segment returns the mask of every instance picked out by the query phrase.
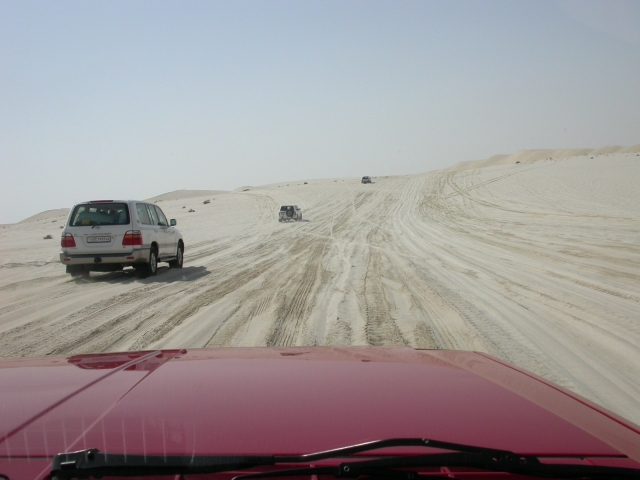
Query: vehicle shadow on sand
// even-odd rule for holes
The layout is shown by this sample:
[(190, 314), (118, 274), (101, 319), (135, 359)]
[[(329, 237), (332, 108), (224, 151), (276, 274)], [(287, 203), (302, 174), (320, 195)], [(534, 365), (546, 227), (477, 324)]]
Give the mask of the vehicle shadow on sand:
[(206, 267), (200, 266), (185, 267), (181, 269), (176, 269), (165, 266), (159, 266), (157, 272), (157, 276), (150, 276), (146, 278), (139, 278), (135, 269), (129, 269), (113, 272), (93, 272), (88, 276), (78, 277), (74, 279), (75, 283), (79, 285), (90, 283), (108, 283), (112, 284), (131, 283), (141, 283), (145, 284), (156, 283), (169, 283), (185, 281), (193, 281), (203, 277), (212, 273)]

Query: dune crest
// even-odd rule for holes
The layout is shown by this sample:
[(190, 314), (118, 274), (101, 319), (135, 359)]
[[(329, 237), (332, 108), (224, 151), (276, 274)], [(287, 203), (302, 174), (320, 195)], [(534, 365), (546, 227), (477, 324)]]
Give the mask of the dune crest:
[(144, 200), (150, 202), (158, 201), (181, 200), (199, 197), (222, 194), (223, 193), (227, 193), (226, 191), (216, 190), (190, 190), (180, 189), (182, 190), (177, 190), (158, 195)]
[(17, 224), (22, 224), (39, 221), (46, 220), (57, 219), (61, 217), (66, 218), (71, 208), (61, 208), (59, 209), (55, 209), (44, 211), (34, 215), (22, 220)]
[(567, 158), (581, 156), (611, 154), (620, 153), (633, 153), (640, 152), (640, 144), (631, 147), (613, 146), (608, 146), (595, 149), (560, 149), (556, 150), (548, 149), (523, 150), (513, 154), (503, 154), (495, 155), (487, 159), (471, 161), (464, 161), (441, 171), (458, 172), (473, 169), (502, 165), (522, 163), (533, 163), (541, 160)]

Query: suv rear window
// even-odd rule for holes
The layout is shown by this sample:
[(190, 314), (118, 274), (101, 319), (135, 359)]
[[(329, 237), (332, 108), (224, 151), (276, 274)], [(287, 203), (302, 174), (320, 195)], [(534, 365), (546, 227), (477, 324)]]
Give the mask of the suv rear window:
[(71, 216), (69, 224), (71, 226), (117, 225), (126, 225), (130, 223), (129, 211), (126, 203), (92, 203), (90, 204), (80, 204), (75, 207)]

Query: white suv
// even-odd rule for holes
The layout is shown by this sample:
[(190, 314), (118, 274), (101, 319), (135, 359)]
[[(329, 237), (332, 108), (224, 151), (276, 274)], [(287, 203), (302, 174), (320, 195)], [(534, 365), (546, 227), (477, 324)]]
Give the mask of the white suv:
[(130, 266), (135, 268), (141, 277), (156, 275), (158, 262), (168, 262), (171, 267), (182, 268), (183, 263), (184, 243), (182, 235), (175, 227), (176, 221), (172, 218), (169, 223), (162, 210), (156, 205), (140, 201), (126, 200), (97, 200), (77, 204), (72, 209), (62, 233), (60, 260), (66, 267), (66, 272), (74, 276), (93, 271), (115, 271)]
[(281, 207), (279, 213), (279, 220), (280, 222), (293, 220), (298, 221), (302, 221), (302, 213), (300, 209), (297, 205), (285, 205)]

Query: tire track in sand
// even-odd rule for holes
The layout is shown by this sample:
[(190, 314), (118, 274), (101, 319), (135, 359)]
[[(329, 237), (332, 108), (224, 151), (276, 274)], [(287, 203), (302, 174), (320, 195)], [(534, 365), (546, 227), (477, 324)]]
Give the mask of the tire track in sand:
[(298, 286), (294, 291), (290, 300), (286, 299), (278, 310), (276, 320), (268, 337), (266, 342), (267, 346), (283, 346), (296, 345), (295, 341), (301, 334), (299, 327), (303, 324), (309, 305), (309, 296), (316, 282), (321, 265), (321, 260), (325, 247), (325, 242), (318, 242), (312, 249), (309, 255), (309, 259), (302, 270), (303, 274)]

